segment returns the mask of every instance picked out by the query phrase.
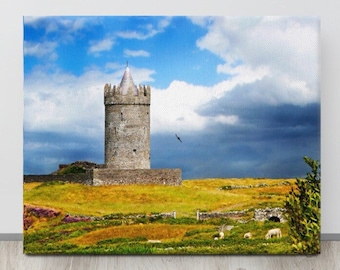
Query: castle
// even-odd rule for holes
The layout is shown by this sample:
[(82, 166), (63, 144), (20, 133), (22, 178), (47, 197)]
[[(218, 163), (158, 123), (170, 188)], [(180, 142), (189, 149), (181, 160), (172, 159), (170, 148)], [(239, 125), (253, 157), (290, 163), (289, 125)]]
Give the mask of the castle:
[[(40, 181), (40, 182), (60, 180), (64, 181), (77, 182), (96, 186), (103, 185), (151, 184), (168, 185), (181, 185), (181, 169), (150, 169), (150, 114), (151, 92), (150, 86), (141, 86), (137, 87), (134, 83), (129, 67), (127, 66), (119, 86), (106, 84), (104, 88), (105, 122), (105, 164), (97, 165), (91, 168), (87, 168), (85, 173), (77, 174), (56, 175), (52, 174), (48, 175), (24, 175), (24, 182)], [(59, 165), (60, 169), (66, 165)]]

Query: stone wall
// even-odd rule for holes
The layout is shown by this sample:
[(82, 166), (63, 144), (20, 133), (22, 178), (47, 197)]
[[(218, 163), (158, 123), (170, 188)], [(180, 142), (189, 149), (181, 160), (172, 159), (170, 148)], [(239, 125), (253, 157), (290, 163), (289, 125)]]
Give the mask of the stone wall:
[(98, 186), (105, 185), (144, 185), (148, 184), (165, 185), (176, 186), (181, 185), (182, 180), (181, 175), (181, 169), (145, 169), (123, 170), (106, 169), (106, 168), (104, 168), (89, 170), (85, 173), (68, 174), (60, 175), (55, 175), (51, 174), (47, 175), (24, 175), (24, 183), (37, 182), (62, 181), (74, 183), (82, 183), (82, 184)]
[(51, 174), (47, 175), (24, 175), (24, 183), (37, 182), (43, 182), (58, 181), (62, 181), (76, 183), (80, 183), (90, 185), (92, 185), (93, 180), (93, 174), (92, 170), (89, 170), (85, 173), (68, 174), (60, 175), (55, 175)]
[(214, 218), (228, 218), (237, 219), (246, 216), (248, 210), (235, 211), (223, 212), (201, 212), (198, 210), (197, 209), (196, 216), (197, 220), (204, 220)]
[(267, 208), (263, 209), (255, 209), (254, 212), (254, 220), (257, 221), (263, 221), (272, 219), (276, 217), (279, 218), (280, 222), (286, 222), (286, 218), (284, 214), (286, 211), (286, 209), (282, 208)]
[(152, 184), (164, 185), (177, 186), (181, 185), (182, 178), (180, 169), (138, 169), (126, 170), (104, 169), (93, 169), (93, 185), (97, 186), (104, 185), (132, 185), (137, 184), (141, 185)]

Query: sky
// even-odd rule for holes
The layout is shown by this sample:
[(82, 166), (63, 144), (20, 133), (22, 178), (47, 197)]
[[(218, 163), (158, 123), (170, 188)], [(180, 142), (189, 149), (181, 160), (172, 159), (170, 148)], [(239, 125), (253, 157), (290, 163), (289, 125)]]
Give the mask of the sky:
[[(24, 32), (23, 43), (24, 67), (24, 174), (47, 174), (57, 170), (59, 164), (65, 164), (80, 160), (104, 164), (104, 87), (106, 83), (119, 85), (127, 63), (135, 84), (151, 85), (151, 168), (182, 168), (182, 179), (233, 177), (250, 177), (287, 178), (304, 177), (309, 169), (302, 159), (305, 155), (320, 161), (320, 92), (319, 19), (314, 17), (160, 17), (152, 16), (78, 17), (23, 17)], [(175, 133), (181, 138), (182, 143), (177, 140)]]

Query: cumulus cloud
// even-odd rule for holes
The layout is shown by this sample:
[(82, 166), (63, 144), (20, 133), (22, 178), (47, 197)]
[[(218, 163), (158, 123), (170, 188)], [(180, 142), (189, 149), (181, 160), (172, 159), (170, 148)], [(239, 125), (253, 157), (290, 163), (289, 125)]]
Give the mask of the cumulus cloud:
[(109, 76), (104, 74), (100, 74), (96, 71), (89, 71), (78, 77), (60, 72), (53, 74), (49, 74), (41, 70), (37, 70), (25, 77), (24, 108), (24, 127), (25, 131), (55, 131), (69, 133), (82, 133), (88, 136), (95, 135), (99, 135), (102, 128), (101, 122), (103, 118), (102, 93), (105, 80), (109, 80)]
[[(116, 85), (120, 83), (125, 67), (114, 63), (108, 63), (107, 66), (116, 69), (112, 72), (104, 72), (95, 68), (89, 69), (81, 75), (77, 76), (60, 71), (51, 74), (42, 69), (36, 69), (25, 77), (24, 88), (24, 127), (25, 131), (41, 131), (45, 132), (50, 131), (67, 132), (83, 134), (87, 136), (102, 136), (104, 116), (103, 93), (105, 83)], [(136, 84), (140, 82), (142, 77), (144, 82), (153, 80), (152, 75), (155, 71), (147, 69), (139, 69), (132, 66), (130, 68)]]
[[(246, 73), (255, 68), (261, 67), (266, 67), (268, 71), (267, 80), (272, 80), (272, 85), (276, 82), (281, 83), (282, 87), (270, 90), (273, 98), (275, 95), (275, 101), (270, 101), (278, 103), (286, 102), (287, 100), (285, 91), (280, 91), (285, 87), (289, 88), (292, 98), (297, 95), (301, 104), (307, 103), (312, 101), (317, 102), (319, 98), (319, 27), (318, 20), (313, 18), (269, 17), (217, 17), (215, 18), (197, 19), (192, 19), (193, 22), (205, 27), (206, 26), (208, 33), (197, 41), (197, 45), (200, 49), (209, 51), (217, 55), (224, 60), (223, 64), (218, 65), (217, 72), (233, 75), (235, 74)], [(266, 98), (266, 91), (262, 96)]]
[[(271, 17), (253, 17), (249, 18), (233, 17), (192, 17), (193, 22), (207, 29), (207, 33), (197, 41), (197, 46), (201, 49), (207, 50), (219, 56), (225, 63), (218, 65), (216, 69), (218, 73), (229, 74), (231, 78), (210, 87), (189, 84), (183, 81), (173, 81), (167, 89), (154, 89), (152, 93), (152, 114), (151, 131), (156, 133), (181, 131), (186, 132), (202, 130), (212, 124), (234, 125), (241, 124), (244, 119), (238, 115), (239, 111), (235, 110), (231, 111), (230, 107), (248, 108), (256, 105), (267, 106), (286, 104), (301, 106), (319, 102), (319, 82), (318, 71), (319, 67), (318, 20), (305, 18)], [(215, 106), (223, 109), (215, 113)]]
[(153, 89), (152, 93), (151, 120), (151, 131), (157, 133), (181, 131), (186, 132), (203, 130), (207, 125), (212, 123), (232, 125), (238, 123), (238, 116), (233, 114), (227, 115), (220, 114), (214, 115), (201, 115), (200, 109), (216, 99), (220, 99), (239, 85), (247, 85), (262, 79), (268, 72), (266, 68), (261, 67), (245, 73), (238, 74), (229, 80), (223, 81), (211, 87), (200, 86), (191, 84), (181, 81), (173, 81), (167, 89)]

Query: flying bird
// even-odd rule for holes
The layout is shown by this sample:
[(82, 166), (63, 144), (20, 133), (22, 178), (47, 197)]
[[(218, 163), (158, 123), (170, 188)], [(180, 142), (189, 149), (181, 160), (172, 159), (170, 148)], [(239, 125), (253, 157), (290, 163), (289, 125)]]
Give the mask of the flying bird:
[(182, 143), (182, 141), (178, 135), (176, 134), (175, 133), (176, 138)]

